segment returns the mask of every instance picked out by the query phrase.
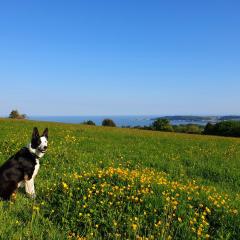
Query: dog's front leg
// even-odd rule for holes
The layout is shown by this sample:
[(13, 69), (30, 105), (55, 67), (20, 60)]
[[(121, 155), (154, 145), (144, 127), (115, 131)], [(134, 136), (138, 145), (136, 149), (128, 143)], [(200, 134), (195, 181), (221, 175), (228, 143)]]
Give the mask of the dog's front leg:
[(32, 178), (29, 180), (25, 181), (25, 189), (26, 193), (30, 195), (31, 198), (35, 198), (36, 197), (34, 183), (34, 179)]

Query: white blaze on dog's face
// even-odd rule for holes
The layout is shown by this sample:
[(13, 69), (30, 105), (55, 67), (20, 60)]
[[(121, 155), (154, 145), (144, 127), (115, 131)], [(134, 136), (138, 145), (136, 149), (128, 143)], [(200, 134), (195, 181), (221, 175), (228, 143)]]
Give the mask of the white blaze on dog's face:
[(33, 130), (31, 143), (29, 144), (29, 148), (30, 152), (31, 152), (36, 155), (40, 158), (44, 155), (47, 150), (48, 144), (48, 128), (45, 129), (41, 137), (40, 136), (37, 128), (35, 127)]
[(48, 143), (47, 138), (45, 136), (41, 136), (43, 137), (40, 137), (41, 144), (39, 145), (38, 150), (45, 153), (47, 149)]

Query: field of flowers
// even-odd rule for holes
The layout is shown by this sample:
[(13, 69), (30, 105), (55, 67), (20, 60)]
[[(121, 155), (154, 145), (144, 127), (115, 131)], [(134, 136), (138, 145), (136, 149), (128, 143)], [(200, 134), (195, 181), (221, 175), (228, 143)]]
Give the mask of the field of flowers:
[(44, 127), (49, 127), (49, 150), (41, 161), (41, 167), (36, 180), (37, 199), (28, 199), (21, 188), (11, 202), (0, 201), (0, 239), (121, 239), (240, 239), (240, 139), (194, 135), (142, 131), (138, 130), (38, 122), (19, 120), (15, 121), (0, 119), (0, 164), (29, 142), (33, 126), (37, 126), (42, 131)]

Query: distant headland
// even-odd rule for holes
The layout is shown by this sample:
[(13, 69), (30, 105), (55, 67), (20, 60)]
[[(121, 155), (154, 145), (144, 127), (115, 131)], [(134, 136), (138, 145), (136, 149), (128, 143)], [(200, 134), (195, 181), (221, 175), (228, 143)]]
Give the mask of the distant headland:
[(204, 116), (186, 115), (175, 115), (171, 116), (163, 116), (154, 118), (151, 120), (162, 119), (167, 119), (170, 121), (177, 121), (182, 122), (180, 121), (187, 122), (201, 122), (205, 123), (206, 122), (210, 122), (215, 123), (221, 121), (238, 120), (240, 120), (240, 115), (235, 115), (217, 116)]

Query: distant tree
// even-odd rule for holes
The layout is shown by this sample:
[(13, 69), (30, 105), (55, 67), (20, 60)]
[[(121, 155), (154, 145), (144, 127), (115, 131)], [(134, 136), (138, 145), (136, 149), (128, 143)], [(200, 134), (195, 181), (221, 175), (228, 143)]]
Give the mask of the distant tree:
[(154, 121), (152, 125), (152, 129), (158, 131), (166, 131), (171, 132), (173, 131), (173, 127), (171, 125), (169, 120), (167, 119), (158, 119)]
[(26, 114), (21, 114), (17, 111), (19, 110), (12, 110), (10, 114), (9, 113), (9, 118), (14, 119), (26, 119), (27, 115), (26, 117)]
[(240, 137), (240, 121), (222, 121), (212, 125), (214, 124), (207, 124), (204, 130), (204, 134), (211, 135), (228, 136), (236, 137)]
[(208, 122), (204, 129), (203, 134), (210, 135), (214, 135), (215, 129), (215, 125), (209, 122)]
[(102, 126), (116, 127), (116, 126), (115, 122), (111, 119), (104, 119), (102, 123)]
[(227, 136), (240, 137), (240, 121), (224, 121), (217, 123), (215, 126), (215, 134), (218, 135), (223, 136)]
[(81, 124), (87, 125), (91, 125), (95, 126), (96, 124), (91, 120), (87, 120), (89, 121), (85, 121)]

